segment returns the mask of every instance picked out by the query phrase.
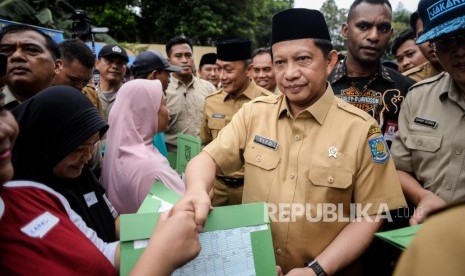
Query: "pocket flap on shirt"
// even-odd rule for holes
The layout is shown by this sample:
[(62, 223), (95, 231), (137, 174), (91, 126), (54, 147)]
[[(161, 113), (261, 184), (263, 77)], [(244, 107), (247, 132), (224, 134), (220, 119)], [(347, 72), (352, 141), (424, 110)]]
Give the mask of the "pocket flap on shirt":
[(226, 120), (224, 119), (213, 118), (208, 120), (208, 128), (211, 129), (219, 130), (223, 128), (226, 124)]
[(246, 162), (250, 164), (266, 170), (271, 170), (276, 168), (278, 164), (280, 159), (279, 153), (280, 152), (257, 145), (253, 145), (248, 147), (244, 153), (244, 158)]
[(341, 169), (328, 167), (310, 166), (309, 169), (308, 177), (311, 183), (317, 186), (322, 186), (342, 189), (346, 189), (348, 187), (352, 184), (352, 173)]
[(409, 134), (406, 140), (406, 146), (410, 149), (431, 152), (435, 152), (440, 148), (442, 140), (442, 136), (430, 136), (422, 134)]

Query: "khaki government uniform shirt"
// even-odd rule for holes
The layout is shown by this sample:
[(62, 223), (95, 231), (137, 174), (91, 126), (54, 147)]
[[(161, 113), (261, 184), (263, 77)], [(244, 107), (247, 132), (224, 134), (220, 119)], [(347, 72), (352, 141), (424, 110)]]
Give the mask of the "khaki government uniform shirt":
[(217, 89), (209, 82), (198, 78), (194, 76), (191, 82), (187, 85), (171, 75), (169, 85), (166, 91), (167, 103), (167, 107), (169, 111), (169, 124), (168, 129), (165, 133), (165, 137), (168, 151), (172, 152), (176, 151), (177, 145), (177, 133), (183, 133), (195, 136), (199, 136), (201, 127), (202, 117), (205, 101), (205, 97)]
[(404, 252), (399, 261), (394, 274), (396, 276), (426, 276), (430, 275), (434, 276), (438, 275), (457, 276), (464, 276), (465, 266), (463, 255), (465, 248), (465, 237), (463, 229), (465, 228), (465, 206), (462, 202), (460, 205), (450, 207), (428, 218), (414, 238), (412, 242)]
[[(389, 152), (375, 120), (366, 113), (335, 97), (329, 83), (325, 94), (312, 105), (298, 114), (295, 119), (291, 115), (285, 95), (260, 97), (245, 104), (236, 114), (231, 121), (219, 134), (217, 138), (204, 148), (224, 173), (236, 171), (244, 164), (245, 178), (243, 203), (260, 202), (268, 202), (276, 260), (286, 274), (291, 268), (302, 267), (305, 262), (318, 256), (348, 224), (350, 204), (354, 202), (362, 204), (368, 215), (376, 215), (382, 205), (384, 211), (405, 206), (405, 200), (399, 183), (394, 165), (389, 156)], [(337, 207), (341, 215), (338, 222), (323, 221), (323, 204), (343, 205)], [(289, 211), (302, 207), (310, 209), (302, 213)], [(377, 150), (370, 149), (371, 141)]]
[[(200, 133), (202, 144), (206, 145), (216, 138), (220, 130), (230, 122), (233, 116), (242, 106), (245, 103), (260, 96), (265, 96), (272, 95), (272, 93), (256, 84), (252, 79), (244, 92), (236, 98), (231, 97), (228, 93), (224, 92), (222, 89), (208, 96), (205, 101), (205, 106), (203, 114), (202, 125)], [(213, 202), (213, 206), (240, 204), (242, 200), (242, 188), (240, 187), (229, 189), (220, 178), (216, 178), (214, 189), (215, 192)], [(239, 171), (229, 174), (228, 177), (235, 178), (243, 178), (244, 176), (242, 167)]]
[(436, 76), (415, 84), (408, 94), (402, 107), (399, 118), (399, 129), (394, 142), (391, 148), (393, 159), (398, 170), (414, 173), (415, 177), (425, 189), (432, 191), (446, 201), (450, 202), (465, 195), (465, 103), (449, 74), (443, 72)]
[(412, 79), (418, 82), (431, 77), (435, 76), (441, 72), (437, 70), (436, 70), (432, 64), (429, 61), (422, 64), (408, 70), (402, 73), (403, 75)]

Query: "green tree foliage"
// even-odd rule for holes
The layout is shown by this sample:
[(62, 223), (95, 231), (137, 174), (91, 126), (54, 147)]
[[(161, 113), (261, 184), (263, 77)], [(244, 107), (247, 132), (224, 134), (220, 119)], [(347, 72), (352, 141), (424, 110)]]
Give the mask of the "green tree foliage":
[(411, 13), (402, 6), (400, 4), (397, 9), (393, 11), (392, 21), (392, 25), (394, 30), (394, 34), (393, 35), (394, 37), (401, 32), (409, 28), (410, 28), (410, 17)]
[(225, 36), (238, 36), (250, 38), (258, 45), (267, 45), (269, 36), (271, 19), (272, 15), (278, 11), (292, 6), (294, 1), (284, 0), (227, 0), (223, 1), (211, 0), (180, 0), (175, 2), (167, 0), (156, 1), (150, 0), (141, 0), (140, 5), (141, 11), (140, 26), (143, 30), (139, 38), (143, 42), (154, 43), (163, 43), (167, 40), (175, 35), (185, 35), (191, 38), (195, 44), (206, 45), (213, 45), (215, 41)]
[(231, 36), (240, 36), (252, 39), (255, 47), (268, 45), (271, 28), (271, 18), (276, 12), (293, 6), (293, 0), (158, 0), (114, 0), (110, 1), (98, 0), (4, 0), (0, 5), (0, 16), (10, 20), (64, 30), (67, 37), (71, 35), (71, 18), (73, 8), (85, 10), (95, 26), (109, 27), (109, 35), (122, 42), (164, 43), (170, 38), (176, 35), (184, 35), (190, 37), (196, 45), (212, 45), (220, 38)]
[(334, 0), (326, 0), (323, 4), (320, 10), (323, 14), (327, 23), (330, 34), (334, 48), (338, 51), (344, 50), (345, 48), (344, 41), (341, 35), (341, 28), (342, 24), (346, 22), (348, 10), (344, 9), (339, 9), (336, 4)]

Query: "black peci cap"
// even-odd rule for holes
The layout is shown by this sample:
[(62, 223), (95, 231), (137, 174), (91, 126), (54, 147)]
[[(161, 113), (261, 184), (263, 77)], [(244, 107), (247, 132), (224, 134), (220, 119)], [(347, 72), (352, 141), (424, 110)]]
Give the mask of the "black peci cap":
[(206, 64), (216, 64), (217, 54), (215, 53), (207, 53), (202, 56), (199, 65), (199, 67), (201, 67)]
[(229, 39), (218, 41), (217, 46), (217, 59), (224, 61), (235, 61), (246, 60), (251, 58), (251, 50), (252, 52), (251, 42), (249, 39), (237, 38), (232, 38), (234, 39)]
[(323, 15), (320, 11), (301, 8), (297, 8), (293, 9), (288, 9), (275, 14), (272, 19), (272, 28), (270, 46), (278, 42), (292, 40), (308, 38), (317, 39), (331, 40), (326, 22)]

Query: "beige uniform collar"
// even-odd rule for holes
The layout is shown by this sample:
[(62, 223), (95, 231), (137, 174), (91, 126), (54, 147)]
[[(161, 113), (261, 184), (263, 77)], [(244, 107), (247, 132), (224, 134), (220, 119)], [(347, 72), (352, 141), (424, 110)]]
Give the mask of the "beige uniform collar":
[[(307, 108), (299, 113), (298, 117), (306, 113), (311, 114), (317, 121), (321, 125), (323, 124), (327, 114), (328, 113), (334, 99), (334, 93), (330, 84), (327, 81), (327, 87), (325, 93), (317, 101)], [(290, 109), (287, 100), (287, 96), (286, 98), (283, 93), (282, 97), (284, 98), (281, 103), (279, 114), (281, 114), (285, 111), (287, 112), (288, 116), (292, 117)]]
[[(246, 89), (238, 98), (243, 96), (249, 98), (247, 99), (251, 100), (255, 98), (259, 95), (261, 94), (256, 87), (257, 87), (256, 83), (250, 77), (249, 81), (250, 80), (249, 84)], [(233, 99), (232, 98), (229, 94), (225, 92), (224, 99), (223, 97), (223, 102), (229, 99)], [(223, 91), (224, 93), (224, 90)]]
[(451, 77), (448, 73), (442, 73), (444, 74), (443, 78), (445, 79), (441, 80), (442, 81), (446, 84), (442, 87), (444, 87), (444, 89), (439, 95), (439, 100), (444, 101), (447, 97), (451, 100), (457, 103), (461, 103), (463, 98), (462, 97), (461, 93), (455, 84), (455, 83)]
[(196, 77), (193, 75), (192, 74), (192, 79), (190, 83), (186, 84), (184, 83), (180, 80), (175, 77), (174, 74), (171, 74), (170, 78), (170, 82), (173, 82), (171, 83), (176, 84), (176, 89), (180, 87), (178, 86), (185, 85), (187, 87), (191, 87), (189, 86), (194, 85), (195, 80), (196, 82)]

